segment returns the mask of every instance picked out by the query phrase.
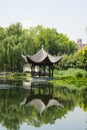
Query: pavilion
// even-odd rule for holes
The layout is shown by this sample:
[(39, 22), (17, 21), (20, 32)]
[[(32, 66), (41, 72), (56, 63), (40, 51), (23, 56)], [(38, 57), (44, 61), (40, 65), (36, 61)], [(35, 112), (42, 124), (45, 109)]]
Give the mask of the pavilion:
[(29, 67), (29, 72), (30, 72), (32, 77), (39, 76), (39, 77), (44, 76), (53, 77), (54, 65), (55, 64), (59, 62), (63, 57), (64, 56), (53, 56), (49, 54), (49, 53), (44, 50), (43, 45), (41, 49), (41, 50), (35, 54), (33, 55), (22, 55), (22, 56), (25, 61), (27, 65), (28, 62), (30, 69)]

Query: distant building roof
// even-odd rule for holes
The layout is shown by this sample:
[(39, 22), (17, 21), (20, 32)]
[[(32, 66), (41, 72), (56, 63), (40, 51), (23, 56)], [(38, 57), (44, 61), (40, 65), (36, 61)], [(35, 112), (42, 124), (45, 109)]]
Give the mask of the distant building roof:
[(78, 50), (81, 49), (85, 46), (87, 46), (87, 44), (83, 44), (82, 41), (81, 37), (80, 39), (77, 39), (77, 43), (76, 43), (78, 47)]

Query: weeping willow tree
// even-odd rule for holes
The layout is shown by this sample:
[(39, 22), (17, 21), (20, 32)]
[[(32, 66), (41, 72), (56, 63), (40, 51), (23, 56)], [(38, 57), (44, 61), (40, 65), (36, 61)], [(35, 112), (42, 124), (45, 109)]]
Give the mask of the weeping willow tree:
[(22, 71), (22, 69), (24, 62), (21, 55), (24, 54), (24, 55), (28, 54), (31, 55), (35, 53), (41, 48), (41, 47), (43, 43), (44, 47), (50, 54), (55, 55), (61, 55), (66, 53), (71, 54), (69, 53), (74, 53), (75, 50), (76, 52), (76, 45), (74, 41), (70, 41), (68, 37), (66, 35), (58, 33), (56, 29), (45, 28), (39, 25), (35, 27), (32, 27), (28, 29), (23, 29), (21, 23), (17, 23), (15, 24), (11, 24), (9, 27), (5, 28), (0, 27), (0, 71), (4, 71), (2, 70), (9, 71)]

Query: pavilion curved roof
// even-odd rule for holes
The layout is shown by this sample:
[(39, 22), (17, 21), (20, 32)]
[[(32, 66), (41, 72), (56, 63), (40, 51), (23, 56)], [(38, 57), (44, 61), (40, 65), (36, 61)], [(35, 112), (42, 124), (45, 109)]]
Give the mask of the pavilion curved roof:
[(53, 64), (57, 63), (64, 57), (62, 56), (53, 56), (51, 55), (43, 49), (43, 46), (40, 51), (33, 55), (25, 55), (27, 56), (22, 55), (23, 59), (24, 57), (25, 62), (33, 63), (31, 62), (38, 64), (42, 63), (45, 64), (50, 64), (48, 63)]

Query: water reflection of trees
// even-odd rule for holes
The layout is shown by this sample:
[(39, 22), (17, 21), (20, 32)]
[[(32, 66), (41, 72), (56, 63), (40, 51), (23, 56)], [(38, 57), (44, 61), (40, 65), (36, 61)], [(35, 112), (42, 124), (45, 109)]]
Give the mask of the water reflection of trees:
[[(63, 88), (59, 87), (55, 89), (56, 88), (53, 88), (52, 84), (44, 84), (45, 85), (39, 84), (32, 84), (34, 85), (29, 87), (31, 88), (27, 88), (25, 89), (26, 86), (22, 87), (17, 87), (6, 89), (0, 89), (0, 123), (8, 129), (18, 130), (20, 126), (23, 122), (25, 122), (29, 125), (32, 125), (36, 127), (40, 127), (42, 124), (46, 124), (51, 123), (49, 124), (54, 124), (56, 119), (60, 119), (65, 116), (68, 112), (69, 111), (73, 111), (75, 107), (75, 106), (79, 106), (84, 109), (83, 110), (87, 111), (87, 107), (86, 103), (87, 99), (87, 91), (83, 90), (84, 91), (71, 90), (67, 88)], [(27, 99), (27, 101), (31, 101), (33, 99), (40, 99), (47, 105), (49, 100), (52, 99), (56, 99), (60, 102), (59, 103), (63, 104), (64, 108), (53, 106), (50, 107), (46, 110), (48, 111), (43, 111), (42, 116), (41, 116), (36, 108), (32, 106), (28, 106), (26, 107), (25, 105), (21, 107), (20, 108), (20, 104), (26, 97)], [(20, 86), (21, 82), (19, 85)], [(17, 84), (18, 86), (18, 83)]]

